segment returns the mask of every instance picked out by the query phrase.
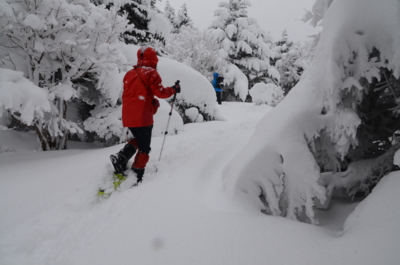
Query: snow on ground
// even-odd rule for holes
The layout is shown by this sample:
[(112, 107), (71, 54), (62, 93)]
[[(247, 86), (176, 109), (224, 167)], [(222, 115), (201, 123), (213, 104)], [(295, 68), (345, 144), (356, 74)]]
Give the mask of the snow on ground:
[(38, 147), (34, 135), (0, 130), (0, 146), (11, 146), (14, 151), (0, 153), (0, 264), (55, 264), (59, 265), (118, 264), (208, 264), (290, 264), (400, 264), (399, 216), (400, 210), (397, 204), (400, 198), (397, 191), (400, 184), (400, 174), (395, 172), (385, 178), (364, 202), (351, 202), (345, 197), (337, 197), (329, 210), (317, 211), (322, 225), (314, 226), (278, 217), (273, 217), (249, 210), (225, 198), (222, 191), (221, 170), (248, 141), (259, 119), (268, 113), (271, 107), (242, 103), (223, 103), (218, 109), (225, 121), (187, 124), (180, 134), (167, 137), (161, 161), (158, 160), (163, 137), (153, 137), (151, 159), (142, 185), (116, 193), (106, 200), (98, 201), (95, 194), (103, 179), (112, 171), (108, 156), (120, 149), (122, 145), (106, 148), (102, 148), (71, 142), (71, 149), (66, 151), (34, 152)]

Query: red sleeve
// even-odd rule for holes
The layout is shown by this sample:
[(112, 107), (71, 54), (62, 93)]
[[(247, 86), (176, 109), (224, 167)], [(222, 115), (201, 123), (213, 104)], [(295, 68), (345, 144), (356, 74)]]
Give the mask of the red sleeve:
[(162, 84), (162, 80), (160, 76), (157, 71), (154, 71), (151, 76), (150, 81), (150, 86), (155, 96), (156, 96), (159, 98), (167, 98), (173, 95), (177, 91), (171, 87), (163, 87)]

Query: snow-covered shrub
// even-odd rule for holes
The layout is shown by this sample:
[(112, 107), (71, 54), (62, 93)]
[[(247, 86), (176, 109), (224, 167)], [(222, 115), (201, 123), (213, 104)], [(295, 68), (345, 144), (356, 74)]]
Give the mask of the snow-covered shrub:
[[(69, 135), (77, 132), (77, 124), (65, 118), (69, 102), (76, 98), (99, 104), (114, 104), (118, 98), (119, 85), (114, 78), (123, 59), (115, 45), (119, 40), (119, 36), (128, 29), (126, 18), (118, 16), (115, 8), (107, 9), (103, 6), (95, 6), (87, 0), (75, 1), (60, 0), (24, 1), (17, 1), (5, 0), (0, 3), (0, 59), (1, 67), (22, 71), (31, 82), (47, 91), (50, 105), (47, 115), (34, 115), (31, 125), (38, 135), (42, 150), (59, 149), (66, 149), (66, 142)], [(77, 85), (88, 78), (96, 83), (97, 98), (85, 98), (84, 90), (89, 89)], [(18, 110), (14, 108), (9, 111), (15, 120), (19, 118)]]
[[(324, 202), (327, 190), (335, 188), (336, 180), (346, 180), (341, 187), (354, 189), (354, 183), (361, 183), (386, 167), (387, 162), (382, 165), (379, 161), (388, 161), (392, 163), (395, 149), (400, 145), (394, 145), (381, 156), (369, 161), (365, 160), (349, 161), (346, 171), (337, 173), (350, 152), (360, 144), (359, 132), (365, 121), (358, 114), (358, 107), (362, 104), (366, 86), (359, 82), (365, 79), (370, 83), (387, 81), (382, 79), (380, 68), (390, 72), (394, 79), (398, 80), (400, 76), (400, 33), (398, 29), (398, 18), (400, 14), (400, 2), (392, 0), (375, 1), (371, 0), (360, 0), (348, 1), (334, 0), (327, 10), (322, 23), (323, 29), (313, 62), (305, 71), (300, 81), (282, 101), (260, 121), (254, 134), (246, 145), (225, 168), (223, 174), (226, 194), (234, 199), (246, 201), (253, 207), (264, 210), (274, 215), (280, 215), (295, 219), (304, 212), (311, 222), (315, 223), (314, 199)], [(330, 163), (333, 175), (327, 181), (320, 177), (322, 168)], [(318, 148), (326, 154), (323, 160), (318, 159), (315, 152)], [(391, 93), (391, 82), (375, 89), (382, 88)], [(264, 203), (259, 200), (260, 193)], [(370, 106), (373, 112), (376, 106)]]
[[(116, 143), (114, 142), (122, 143), (126, 141), (125, 131), (122, 125), (121, 117), (122, 111), (121, 105), (113, 107), (101, 108), (91, 111), (91, 117), (84, 122), (85, 129), (91, 132), (95, 132), (98, 137), (105, 140), (106, 143)], [(152, 136), (163, 136), (167, 127), (167, 123), (171, 106), (163, 99), (159, 99), (160, 106), (157, 112), (154, 116), (154, 122)], [(179, 114), (174, 110), (173, 110), (168, 130), (168, 134), (176, 134), (183, 129), (183, 121)]]
[(254, 85), (250, 92), (249, 92), (253, 102), (257, 105), (266, 104), (271, 106), (275, 106), (283, 99), (284, 95), (282, 88), (271, 83), (267, 84), (263, 83), (259, 83)]
[(186, 110), (185, 111), (185, 116), (189, 118), (191, 122), (203, 122), (204, 120), (203, 116), (199, 113), (198, 109), (194, 107), (193, 107)]
[(16, 112), (19, 114), (10, 116), (29, 126), (31, 126), (34, 121), (35, 117), (41, 117), (43, 118), (46, 112), (50, 112), (51, 107), (48, 98), (48, 92), (45, 90), (37, 86), (22, 76), (24, 73), (11, 70), (0, 68), (0, 116), (2, 116), (3, 112)]
[(172, 86), (176, 80), (180, 80), (180, 83), (182, 91), (177, 95), (175, 104), (185, 123), (189, 121), (185, 117), (185, 110), (193, 107), (197, 108), (199, 112), (203, 117), (205, 121), (215, 120), (217, 118), (216, 97), (214, 89), (208, 79), (206, 78), (198, 72), (189, 67), (188, 67), (181, 63), (167, 58), (160, 58), (158, 69), (165, 85)]
[(105, 140), (106, 142), (113, 138), (116, 138), (116, 141), (111, 141), (114, 142), (118, 141), (120, 143), (125, 141), (125, 136), (123, 130), (122, 122), (121, 117), (122, 113), (122, 109), (121, 105), (118, 106), (101, 108), (97, 108), (91, 111), (91, 117), (90, 117), (84, 121), (84, 126), (85, 130), (91, 132), (95, 132), (100, 138)]

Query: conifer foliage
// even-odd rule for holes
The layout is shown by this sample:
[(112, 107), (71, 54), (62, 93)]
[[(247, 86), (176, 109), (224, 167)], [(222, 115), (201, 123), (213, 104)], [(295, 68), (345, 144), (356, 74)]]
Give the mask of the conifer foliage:
[(170, 4), (168, 0), (167, 2), (164, 11), (164, 16), (169, 20), (171, 27), (171, 33), (175, 33), (176, 34), (180, 33), (181, 28), (183, 27), (187, 27), (194, 28), (194, 24), (192, 20), (189, 16), (188, 13), (188, 9), (186, 4), (183, 4), (176, 15), (175, 10)]
[(304, 70), (300, 63), (298, 62), (302, 55), (300, 49), (300, 44), (295, 43), (288, 38), (287, 30), (283, 30), (281, 39), (274, 43), (274, 49), (278, 50), (278, 56), (272, 60), (272, 64), (274, 64), (280, 75), (279, 85), (286, 94), (296, 85), (300, 78), (300, 77)]
[(166, 34), (165, 29), (156, 28), (161, 24), (156, 25), (152, 25), (153, 21), (160, 19), (161, 15), (159, 15), (157, 10), (155, 6), (155, 0), (131, 0), (120, 8), (119, 13), (121, 15), (126, 14), (130, 24), (135, 25), (129, 31), (125, 32), (124, 37), (126, 44), (147, 44), (155, 42), (160, 42), (165, 46), (165, 42)]
[(191, 18), (189, 17), (188, 12), (187, 5), (185, 4), (183, 4), (178, 12), (177, 17), (177, 26), (179, 30), (182, 26), (190, 27), (193, 27), (193, 22)]
[(170, 23), (170, 32), (173, 33), (178, 33), (177, 20), (175, 10), (170, 4), (167, 0), (164, 11), (164, 16), (167, 18)]
[(249, 18), (246, 9), (251, 5), (249, 0), (229, 0), (229, 2), (221, 2), (218, 9), (214, 12), (215, 20), (212, 22), (211, 31), (214, 37), (220, 46), (220, 55), (230, 63), (235, 65), (244, 73), (248, 80), (248, 87), (260, 82), (268, 83), (273, 82), (277, 83), (280, 77), (278, 71), (270, 65), (269, 61), (272, 54), (270, 48), (272, 38), (262, 29), (258, 25), (256, 19)]

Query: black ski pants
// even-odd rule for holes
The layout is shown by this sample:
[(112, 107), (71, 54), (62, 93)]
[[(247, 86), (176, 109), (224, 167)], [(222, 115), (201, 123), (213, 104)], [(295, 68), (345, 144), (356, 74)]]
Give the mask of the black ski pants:
[(221, 105), (221, 96), (222, 92), (218, 92), (216, 91), (217, 100), (219, 105)]
[[(145, 127), (129, 127), (129, 129), (137, 143), (137, 148), (142, 152), (147, 154), (148, 155), (150, 153), (151, 149), (150, 144), (151, 146), (151, 141), (152, 131), (153, 125)], [(135, 145), (131, 144), (132, 143), (127, 143), (122, 150), (119, 151), (119, 154), (123, 156), (126, 161), (126, 162), (133, 157), (133, 156), (136, 152), (137, 151)]]
[(151, 150), (151, 142), (153, 125), (145, 127), (129, 127), (129, 129), (132, 134), (137, 141), (139, 151), (140, 151), (144, 153), (149, 154)]

